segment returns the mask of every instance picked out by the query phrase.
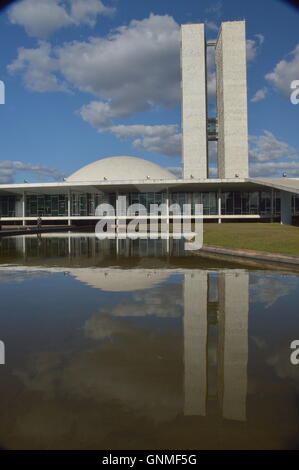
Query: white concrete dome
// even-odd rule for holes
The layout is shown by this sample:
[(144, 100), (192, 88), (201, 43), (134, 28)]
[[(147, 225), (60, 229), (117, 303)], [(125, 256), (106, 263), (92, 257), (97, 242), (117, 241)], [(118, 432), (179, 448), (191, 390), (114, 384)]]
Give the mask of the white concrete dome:
[(91, 182), (107, 180), (108, 181), (137, 180), (156, 179), (154, 180), (177, 179), (172, 173), (156, 164), (141, 158), (126, 156), (117, 156), (98, 160), (83, 167), (74, 173), (70, 175), (67, 179), (68, 182)]

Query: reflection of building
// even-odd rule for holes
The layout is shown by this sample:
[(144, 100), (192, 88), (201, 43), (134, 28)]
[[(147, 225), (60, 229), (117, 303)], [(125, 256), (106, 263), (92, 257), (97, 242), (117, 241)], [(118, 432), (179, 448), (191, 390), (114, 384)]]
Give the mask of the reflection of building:
[(58, 257), (62, 259), (69, 256), (75, 258), (88, 259), (92, 260), (92, 264), (107, 257), (118, 255), (122, 257), (133, 258), (137, 258), (151, 256), (163, 257), (167, 255), (178, 256), (185, 254), (184, 249), (185, 239), (175, 239), (169, 236), (163, 239), (159, 238), (154, 240), (137, 238), (136, 240), (116, 238), (112, 240), (106, 239), (98, 239), (93, 232), (86, 233), (80, 232), (81, 233), (65, 232), (51, 234), (43, 233), (39, 238), (35, 235), (28, 235), (3, 238), (0, 245), (0, 254), (5, 255), (9, 252), (12, 255), (18, 255), (37, 257), (44, 256), (48, 258), (54, 258)]
[(184, 353), (185, 375), (185, 406), (184, 413), (187, 415), (206, 415), (207, 375), (207, 294), (208, 284), (206, 271), (195, 271), (197, 272), (185, 274), (184, 285)]
[[(184, 415), (210, 416), (220, 409), (220, 414), (223, 418), (242, 421), (246, 418), (248, 340), (248, 326), (249, 276), (247, 272), (242, 270), (224, 270), (216, 271), (201, 269), (148, 269), (142, 268), (126, 269), (103, 267), (49, 267), (19, 266), (13, 265), (11, 270), (25, 272), (27, 277), (30, 272), (61, 272), (69, 274), (82, 283), (109, 293), (125, 293), (126, 297), (120, 296), (120, 302), (112, 302), (113, 306), (100, 311), (88, 321), (88, 330), (90, 338), (104, 338), (123, 327), (130, 329), (130, 324), (119, 325), (119, 320), (128, 317), (140, 318), (148, 316), (166, 319), (182, 319), (183, 333), (183, 342), (184, 372), (182, 379), (184, 386)], [(166, 281), (174, 274), (183, 275), (183, 293), (179, 283), (175, 284)], [(0, 271), (7, 271), (7, 267), (0, 267)], [(130, 291), (132, 296), (126, 296)]]
[(217, 274), (204, 271), (197, 271), (191, 274), (185, 274), (184, 303), (185, 381), (185, 414), (205, 416), (213, 403), (220, 407), (223, 418), (244, 421), (246, 416), (247, 374), (248, 346), (248, 272), (231, 270)]
[[(178, 178), (166, 169), (144, 159), (127, 156), (104, 158), (85, 166), (72, 174), (62, 182), (48, 183), (2, 184), (0, 188), (0, 214), (3, 223), (13, 222), (27, 224), (33, 223), (40, 214), (47, 223), (74, 224), (95, 221), (101, 218), (94, 212), (100, 203), (113, 205), (114, 215), (118, 224), (123, 214), (118, 211), (120, 196), (126, 196), (128, 205), (141, 203), (149, 210), (150, 205), (164, 203), (169, 207), (173, 202), (181, 206), (190, 202), (194, 214), (194, 204), (203, 204), (203, 214), (205, 219), (223, 220), (228, 219), (258, 220), (262, 218), (269, 220), (275, 218), (285, 223), (291, 223), (293, 214), (299, 215), (299, 178), (248, 178), (248, 171), (246, 52), (245, 21), (223, 22), (217, 40), (205, 41), (205, 24), (190, 24), (182, 26), (182, 76), (183, 176)], [(217, 83), (217, 116), (208, 116), (206, 56), (208, 47), (215, 49), (215, 59)], [(211, 178), (209, 171), (209, 141), (217, 142), (218, 168), (212, 168), (219, 176)], [(159, 217), (172, 219), (167, 208), (167, 214)]]

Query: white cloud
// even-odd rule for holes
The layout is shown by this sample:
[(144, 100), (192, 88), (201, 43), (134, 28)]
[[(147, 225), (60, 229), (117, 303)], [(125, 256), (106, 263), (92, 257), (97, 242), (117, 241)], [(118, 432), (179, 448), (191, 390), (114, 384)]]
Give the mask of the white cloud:
[(287, 143), (283, 141), (278, 140), (270, 131), (264, 131), (264, 135), (258, 136), (250, 136), (249, 140), (250, 146), (250, 161), (263, 162), (274, 160), (285, 159), (292, 159), (297, 158), (297, 153), (296, 149), (292, 147)]
[(24, 27), (28, 35), (45, 38), (60, 28), (71, 25), (86, 24), (90, 26), (94, 26), (97, 20), (98, 15), (105, 14), (111, 14), (114, 10), (103, 5), (102, 1), (98, 0), (68, 0), (64, 1), (60, 0), (22, 0), (11, 7), (8, 12), (8, 16), (11, 23), (20, 25)]
[(219, 27), (218, 26), (215, 22), (211, 21), (208, 21), (208, 19), (205, 23), (207, 29), (212, 30), (210, 31), (218, 32)]
[(292, 80), (298, 80), (299, 76), (299, 45), (298, 43), (294, 50), (289, 54), (291, 60), (282, 60), (276, 64), (272, 72), (268, 73), (265, 77), (268, 81), (274, 88), (285, 96), (289, 98), (291, 90), (290, 87)]
[(158, 125), (154, 126), (134, 125), (129, 126), (121, 125), (117, 126), (113, 126), (109, 129), (115, 136), (121, 139), (134, 139), (132, 144), (136, 148), (165, 155), (171, 157), (181, 156), (181, 134), (178, 133), (178, 125)]
[(120, 27), (106, 38), (92, 38), (87, 42), (81, 42), (77, 41), (66, 44), (58, 50), (61, 71), (66, 78), (79, 89), (92, 94), (106, 101), (113, 116), (122, 116), (153, 108), (156, 105), (170, 106), (178, 103), (180, 99), (180, 59), (179, 55), (180, 45), (180, 32), (179, 25), (169, 16), (150, 15), (150, 17), (140, 21), (134, 20), (127, 26)]
[[(159, 105), (172, 106), (180, 102), (180, 27), (171, 16), (152, 15), (141, 21), (134, 20), (127, 26), (118, 27), (115, 31), (105, 38), (92, 38), (87, 41), (75, 41), (65, 44), (61, 47), (51, 49), (48, 43), (40, 42), (37, 49), (19, 49), (17, 59), (7, 68), (12, 72), (21, 72), (28, 89), (39, 91), (56, 90), (67, 87), (58, 79), (57, 71), (74, 87), (84, 92), (88, 92), (99, 98), (104, 103), (96, 106), (101, 114), (101, 121), (109, 120), (113, 117), (122, 117), (142, 111), (154, 109)], [(94, 103), (84, 111), (94, 111)]]
[(122, 140), (132, 140), (133, 147), (151, 152), (157, 153), (172, 157), (181, 156), (181, 135), (178, 131), (178, 125), (155, 125), (151, 126), (141, 125), (112, 125), (113, 111), (107, 103), (99, 102), (94, 101), (82, 107), (79, 112), (82, 118), (100, 132), (110, 132), (116, 137)]
[(213, 47), (209, 47), (208, 49), (207, 47), (207, 86), (209, 99), (212, 100), (216, 97), (216, 76), (215, 55), (215, 50)]
[(289, 176), (299, 176), (299, 155), (296, 149), (291, 146), (286, 142), (279, 140), (270, 131), (264, 131), (264, 135), (258, 136), (250, 136), (249, 139), (250, 148), (249, 152), (250, 170), (250, 175), (253, 177), (258, 176), (262, 177), (281, 176), (285, 173)]
[(60, 0), (22, 0), (11, 7), (8, 14), (11, 23), (20, 25), (24, 27), (28, 35), (32, 36), (45, 37), (49, 35), (58, 29), (71, 23), (71, 19), (65, 10), (63, 6), (60, 5)]
[(71, 12), (70, 14), (73, 21), (77, 24), (83, 23), (93, 27), (96, 23), (98, 15), (109, 15), (115, 12), (114, 8), (107, 7), (99, 0), (71, 0)]
[(39, 44), (37, 48), (30, 49), (26, 49), (22, 47), (18, 49), (18, 56), (8, 67), (8, 71), (11, 73), (22, 73), (22, 78), (27, 89), (37, 92), (54, 91), (67, 91), (67, 85), (55, 75), (59, 67), (58, 60), (51, 55), (51, 48), (50, 44), (44, 41), (39, 41)]
[[(119, 27), (106, 37), (93, 37), (86, 41), (75, 41), (63, 44), (61, 47), (51, 48), (47, 42), (40, 42), (37, 49), (19, 49), (17, 59), (8, 66), (9, 71), (22, 73), (26, 87), (35, 91), (68, 91), (71, 87), (94, 95), (97, 99), (85, 105), (78, 111), (81, 117), (99, 131), (110, 131), (119, 138), (132, 139), (134, 147), (171, 156), (180, 155), (181, 137), (176, 126), (139, 126), (138, 133), (136, 126), (118, 126), (115, 120), (127, 117), (143, 111), (157, 110), (159, 106), (171, 107), (180, 103), (181, 94), (180, 51), (180, 27), (172, 17), (167, 15), (162, 16), (151, 14), (147, 19), (131, 21), (127, 26)], [(216, 79), (213, 48), (209, 48), (207, 58), (208, 80), (208, 89), (210, 98), (215, 97)], [(251, 61), (263, 39), (263, 35), (256, 35), (257, 39), (249, 41), (247, 47), (249, 51), (248, 57)], [(167, 135), (161, 135), (161, 128), (165, 134), (167, 128)]]
[(178, 178), (182, 178), (183, 170), (181, 166), (180, 167), (176, 166), (177, 167), (170, 166), (165, 169), (169, 170), (172, 173)]
[(253, 60), (256, 56), (260, 48), (264, 41), (264, 36), (261, 34), (257, 34), (254, 36), (258, 39), (248, 39), (246, 42), (246, 51), (247, 61), (249, 62)]
[(27, 173), (31, 175), (39, 180), (43, 180), (45, 178), (50, 178), (56, 180), (62, 179), (63, 175), (60, 171), (54, 168), (50, 168), (42, 165), (34, 165), (26, 163), (19, 161), (11, 161), (0, 161), (0, 184), (6, 184), (13, 183), (14, 179), (18, 172)]
[(125, 109), (123, 114), (115, 110), (113, 110), (108, 102), (97, 101), (93, 101), (88, 104), (84, 105), (80, 108), (79, 113), (83, 120), (90, 124), (100, 132), (108, 129), (112, 124), (112, 118), (117, 117), (124, 117), (129, 114)]
[(292, 177), (299, 177), (299, 160), (295, 161), (279, 162), (270, 162), (256, 163), (250, 166), (250, 177), (281, 177), (285, 172), (287, 176)]
[(268, 92), (268, 88), (267, 87), (263, 87), (263, 88), (257, 91), (254, 96), (251, 100), (251, 102), (257, 102), (265, 99)]

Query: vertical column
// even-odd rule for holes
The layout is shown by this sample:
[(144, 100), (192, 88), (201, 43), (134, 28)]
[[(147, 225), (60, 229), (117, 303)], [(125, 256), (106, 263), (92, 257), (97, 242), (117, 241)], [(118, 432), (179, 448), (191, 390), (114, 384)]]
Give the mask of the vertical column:
[(220, 322), (220, 353), (221, 357), (220, 364), (222, 403), (222, 410), (224, 418), (233, 420), (246, 421), (247, 375), (248, 349), (248, 316), (249, 294), (249, 276), (247, 272), (243, 271), (229, 271), (221, 274), (220, 291), (220, 309), (221, 313)]
[[(219, 190), (218, 193), (218, 215), (221, 216), (221, 190)], [(222, 220), (220, 216), (218, 219), (218, 223), (221, 224), (222, 222)]]
[(200, 178), (207, 178), (208, 174), (207, 153), (208, 155), (207, 128), (207, 113), (206, 58), (205, 35), (204, 24), (192, 24), (188, 25), (182, 25), (181, 34), (181, 57), (182, 79), (182, 115), (183, 137), (183, 172), (186, 179), (191, 177)]
[(280, 191), (281, 197), (281, 224), (292, 224), (292, 194), (288, 192), (284, 191)]
[[(167, 254), (169, 254), (170, 250), (170, 233), (169, 214), (169, 190), (167, 187), (166, 192), (166, 217), (167, 231), (166, 250)], [(162, 219), (161, 222), (162, 224)]]
[(25, 217), (26, 213), (25, 202), (26, 204), (25, 195), (25, 191), (23, 191), (22, 198), (22, 225), (25, 226), (26, 224)]
[(116, 237), (125, 238), (126, 238), (127, 220), (126, 221), (127, 207), (127, 196), (125, 195), (120, 195), (118, 191), (116, 191), (115, 200), (116, 200), (115, 215)]
[(71, 234), (69, 230), (68, 235), (68, 255), (70, 258), (71, 254)]
[(207, 272), (203, 271), (196, 271), (193, 273), (186, 273), (184, 283), (184, 359), (185, 381), (184, 386), (185, 396), (184, 415), (206, 415), (207, 376)]
[(246, 52), (245, 21), (223, 22), (220, 31), (216, 46), (217, 101), (218, 127), (218, 170), (220, 178), (233, 178), (238, 177), (243, 178), (248, 177), (248, 133), (247, 110), (247, 89), (246, 66)]
[(68, 209), (67, 207), (68, 211), (68, 225), (71, 225), (71, 191), (69, 188), (68, 193)]

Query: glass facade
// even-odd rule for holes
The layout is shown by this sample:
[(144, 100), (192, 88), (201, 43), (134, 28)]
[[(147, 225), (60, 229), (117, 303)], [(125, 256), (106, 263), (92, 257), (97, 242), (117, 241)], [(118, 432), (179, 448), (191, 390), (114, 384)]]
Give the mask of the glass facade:
[(152, 192), (148, 193), (140, 192), (132, 192), (128, 194), (121, 194), (125, 196), (127, 196), (127, 205), (137, 204), (141, 204), (146, 208), (148, 213), (150, 212), (150, 208), (151, 204), (157, 204), (159, 205), (166, 202), (166, 193), (164, 192)]
[(221, 213), (224, 215), (245, 215), (280, 216), (280, 196), (278, 191), (263, 191), (245, 192), (236, 191), (232, 192), (221, 192)]
[[(265, 191), (229, 191), (220, 193), (222, 215), (255, 215), (279, 217), (281, 208), (280, 192), (275, 190), (267, 190)], [(25, 196), (25, 217), (68, 217), (68, 194), (36, 194)], [(99, 192), (94, 193), (72, 192), (70, 202), (71, 216), (94, 216), (96, 208), (101, 203), (111, 204), (115, 209), (117, 193), (105, 193)], [(191, 204), (193, 216), (195, 212), (195, 204), (203, 204), (203, 215), (218, 216), (218, 191), (194, 192), (184, 192), (169, 192), (169, 204), (178, 204), (183, 212), (183, 204)], [(141, 192), (118, 193), (121, 196), (126, 196), (126, 206), (138, 203), (144, 205), (149, 213), (151, 204), (161, 204), (167, 201), (167, 192)], [(21, 210), (22, 204), (20, 196), (7, 195), (0, 197), (0, 217), (15, 217), (23, 215)], [(292, 215), (299, 215), (299, 195), (294, 195), (292, 199)]]
[(17, 197), (15, 196), (0, 196), (0, 216), (5, 217), (15, 217), (15, 212)]
[(27, 217), (41, 216), (45, 216), (54, 217), (67, 216), (68, 210), (68, 196), (64, 194), (58, 195), (30, 195), (26, 196), (26, 205), (25, 203)]
[(293, 215), (299, 215), (299, 195), (294, 195), (293, 199), (292, 200), (292, 205)]
[(195, 204), (203, 204), (203, 215), (218, 215), (218, 202), (217, 204), (218, 196), (218, 192), (188, 192), (190, 193), (184, 192), (176, 192), (171, 194), (170, 193), (170, 198), (171, 204), (179, 204), (179, 205), (183, 213), (183, 204), (191, 204), (191, 214), (194, 215), (195, 211)]
[(116, 201), (116, 197), (115, 193), (107, 193), (109, 194), (101, 193), (72, 193), (71, 198), (71, 215), (76, 216), (94, 216), (96, 209), (99, 204), (107, 203), (115, 207)]

